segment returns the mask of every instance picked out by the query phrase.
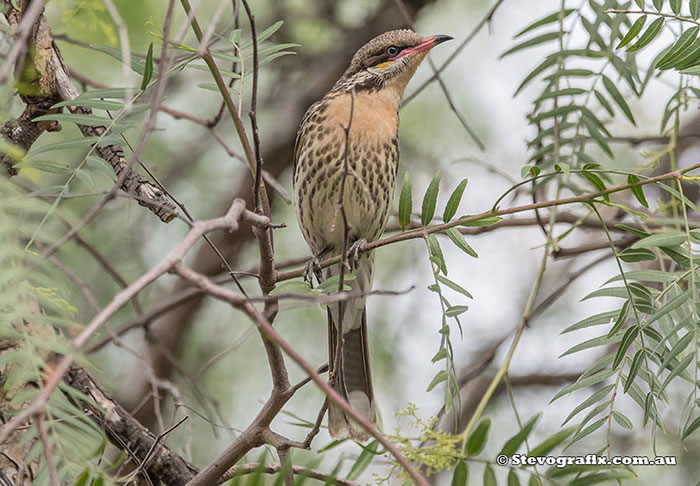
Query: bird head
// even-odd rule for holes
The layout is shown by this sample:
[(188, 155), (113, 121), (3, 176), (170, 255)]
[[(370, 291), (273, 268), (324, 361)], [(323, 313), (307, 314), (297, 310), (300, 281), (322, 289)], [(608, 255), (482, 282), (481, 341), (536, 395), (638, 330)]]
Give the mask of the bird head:
[(400, 29), (386, 32), (376, 37), (360, 48), (352, 58), (350, 65), (336, 85), (334, 91), (342, 90), (347, 91), (351, 90), (376, 89), (389, 85), (398, 89), (401, 93), (421, 62), (433, 47), (452, 38), (446, 35), (437, 35), (422, 37), (409, 29)]

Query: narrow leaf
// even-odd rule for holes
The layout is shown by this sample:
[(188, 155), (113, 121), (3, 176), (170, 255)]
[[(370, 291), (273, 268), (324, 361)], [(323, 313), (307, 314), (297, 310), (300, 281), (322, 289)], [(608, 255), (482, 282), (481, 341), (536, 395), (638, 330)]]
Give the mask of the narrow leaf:
[(424, 196), (422, 205), (421, 218), (422, 226), (428, 226), (433, 218), (438, 195), (441, 176), (441, 172), (439, 170), (433, 177), (429, 184)]
[(549, 32), (535, 37), (516, 45), (505, 52), (498, 58), (502, 58), (509, 55), (524, 49), (539, 45), (543, 43), (555, 40), (559, 38), (559, 32)]
[(457, 464), (454, 471), (451, 483), (451, 486), (467, 486), (468, 482), (468, 469), (467, 465), (464, 460), (460, 459)]
[(641, 368), (642, 361), (644, 356), (644, 350), (640, 349), (635, 355), (630, 366), (630, 371), (626, 379), (623, 389), (626, 394), (630, 387), (634, 382), (634, 380), (638, 373)]
[(463, 251), (474, 258), (478, 258), (478, 255), (468, 243), (464, 237), (456, 228), (450, 228), (446, 230), (445, 229), (445, 233), (456, 246)]
[(377, 454), (377, 450), (378, 444), (376, 440), (374, 440), (367, 446), (363, 450), (353, 465), (346, 478), (353, 481), (358, 479), (361, 474), (365, 471)]
[(444, 210), (443, 219), (445, 223), (449, 222), (456, 213), (468, 181), (469, 180), (465, 178), (460, 182), (451, 195)]
[(641, 31), (646, 21), (647, 17), (645, 14), (636, 20), (627, 33), (616, 47), (618, 49), (630, 43)]
[(412, 190), (410, 174), (407, 170), (405, 174), (400, 195), (398, 211), (399, 224), (401, 228), (405, 230), (410, 224), (412, 208)]
[(152, 78), (153, 72), (153, 43), (151, 42), (148, 49), (145, 63), (143, 76), (141, 86), (141, 91), (145, 90), (148, 86)]
[(483, 486), (497, 486), (496, 476), (491, 465), (487, 464), (484, 470)]
[(612, 365), (612, 369), (617, 368), (624, 358), (627, 352), (631, 345), (639, 334), (639, 328), (636, 326), (632, 326), (627, 330), (623, 336), (616, 354), (615, 359)]
[(620, 108), (633, 125), (637, 126), (632, 112), (629, 106), (615, 84), (610, 80), (607, 76), (603, 75), (603, 82), (606, 89), (612, 98)]
[(572, 13), (576, 9), (563, 9), (565, 10), (558, 11), (544, 17), (534, 22), (526, 27), (514, 36), (514, 38), (518, 38), (528, 32), (545, 25), (559, 21), (560, 17), (562, 20)]
[(469, 437), (467, 444), (467, 452), (468, 456), (476, 456), (482, 451), (486, 443), (491, 423), (490, 419), (484, 418), (476, 427)]
[(439, 384), (447, 380), (448, 376), (446, 371), (444, 370), (440, 370), (433, 378), (428, 386), (426, 391), (429, 392), (433, 389)]
[(527, 438), (542, 414), (539, 413), (534, 416), (526, 423), (523, 426), (521, 430), (507, 441), (499, 454), (502, 454), (508, 456), (513, 455)]
[(632, 46), (628, 47), (627, 52), (634, 52), (640, 50), (645, 47), (654, 40), (661, 30), (663, 26), (664, 22), (664, 17), (660, 17), (653, 21), (639, 39)]

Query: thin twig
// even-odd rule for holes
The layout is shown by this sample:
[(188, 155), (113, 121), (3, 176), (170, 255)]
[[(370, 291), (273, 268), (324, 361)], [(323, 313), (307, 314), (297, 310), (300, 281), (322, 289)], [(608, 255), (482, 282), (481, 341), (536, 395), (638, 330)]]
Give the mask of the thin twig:
[[(218, 482), (218, 484), (223, 484), (230, 480), (241, 476), (261, 472), (268, 474), (277, 474), (282, 468), (282, 464), (267, 464), (249, 463), (234, 467), (223, 476)], [(327, 484), (341, 486), (360, 486), (357, 482), (335, 477), (322, 471), (311, 469), (300, 466), (293, 465), (290, 470), (293, 474), (318, 480), (323, 481)]]
[(52, 486), (60, 486), (60, 482), (58, 477), (52, 445), (50, 441), (45, 422), (45, 414), (42, 412), (37, 414), (37, 425), (45, 456), (50, 479)]

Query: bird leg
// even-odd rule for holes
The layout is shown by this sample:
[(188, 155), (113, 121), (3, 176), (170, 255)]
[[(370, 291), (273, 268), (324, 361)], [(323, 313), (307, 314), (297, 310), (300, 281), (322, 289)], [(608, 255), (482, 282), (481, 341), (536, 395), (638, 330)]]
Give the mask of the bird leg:
[(348, 251), (347, 257), (347, 261), (350, 266), (356, 270), (359, 268), (361, 253), (364, 252), (366, 247), (368, 243), (366, 239), (362, 238), (357, 240), (353, 243)]
[(322, 276), (320, 262), (329, 252), (331, 248), (325, 248), (313, 257), (305, 264), (304, 268), (303, 277), (304, 281), (308, 282), (313, 287), (313, 276), (315, 276), (318, 283), (322, 282)]

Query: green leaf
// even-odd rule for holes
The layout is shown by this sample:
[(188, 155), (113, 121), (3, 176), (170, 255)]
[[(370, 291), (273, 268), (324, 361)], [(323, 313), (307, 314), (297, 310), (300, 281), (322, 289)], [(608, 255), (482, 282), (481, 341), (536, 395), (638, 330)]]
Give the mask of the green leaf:
[(439, 384), (447, 380), (448, 376), (447, 372), (444, 370), (440, 370), (433, 378), (428, 386), (426, 391), (429, 392), (433, 389)]
[(681, 0), (670, 0), (670, 5), (671, 9), (675, 15), (679, 15), (681, 8)]
[(29, 159), (14, 165), (16, 169), (30, 168), (38, 170), (42, 172), (58, 174), (68, 174), (72, 172), (72, 168), (62, 163), (56, 162), (52, 160), (45, 160)]
[(691, 296), (689, 292), (684, 292), (669, 300), (659, 309), (647, 320), (647, 325), (652, 323), (660, 319), (667, 314), (673, 311), (685, 303)]
[(449, 199), (445, 208), (443, 216), (443, 220), (445, 223), (449, 222), (456, 213), (468, 181), (465, 177), (458, 185), (452, 193)]
[(630, 310), (630, 301), (626, 300), (621, 309), (616, 319), (607, 336), (610, 337), (614, 336), (622, 327), (627, 321)]
[[(338, 291), (340, 282), (340, 274), (332, 276), (320, 283), (316, 289), (317, 292), (326, 293), (333, 293)], [(343, 281), (343, 291), (349, 291), (352, 289), (347, 283), (358, 278), (354, 275), (349, 273), (345, 273)]]
[(616, 422), (621, 426), (626, 429), (631, 430), (633, 429), (633, 425), (629, 418), (620, 412), (613, 410), (613, 416)]
[(700, 15), (700, 0), (690, 0), (689, 3), (690, 14), (693, 19), (697, 20)]
[(651, 234), (641, 229), (636, 228), (622, 224), (616, 224), (615, 227), (631, 233), (639, 237), (640, 238), (644, 238), (651, 235)]
[(148, 86), (152, 78), (153, 72), (153, 43), (151, 42), (148, 49), (145, 63), (143, 77), (141, 85), (141, 90), (144, 91)]
[(614, 369), (618, 367), (624, 358), (627, 352), (631, 345), (639, 334), (639, 329), (637, 326), (633, 326), (628, 328), (620, 341), (620, 345), (615, 356), (615, 360), (613, 361), (612, 368)]
[[(675, 57), (663, 65), (667, 69), (674, 68), (681, 71), (685, 70), (696, 65), (698, 60), (700, 57), (700, 37), (694, 41), (694, 42)], [(673, 97), (670, 101), (674, 101)]]
[(513, 95), (514, 97), (518, 95), (520, 91), (526, 87), (532, 80), (544, 71), (550, 67), (558, 63), (558, 59), (555, 57), (548, 57), (527, 75), (518, 87)]
[(557, 400), (557, 399), (574, 391), (580, 389), (595, 385), (611, 377), (616, 371), (612, 369), (604, 369), (600, 371), (584, 378), (580, 378), (572, 384), (566, 387), (555, 395), (550, 401), (551, 403)]
[(590, 327), (599, 325), (608, 324), (618, 315), (618, 310), (600, 313), (593, 315), (578, 322), (561, 331), (561, 335), (562, 334)]
[(410, 174), (407, 170), (405, 174), (400, 195), (398, 211), (399, 225), (404, 230), (409, 227), (411, 219), (412, 205), (412, 190)]
[(589, 435), (597, 430), (607, 422), (607, 416), (602, 418), (576, 433), (567, 447), (571, 446), (573, 444), (579, 440)]
[[(597, 190), (603, 192), (606, 188), (604, 183), (600, 177), (596, 174), (588, 171), (582, 171), (581, 174), (584, 177), (595, 186)], [(602, 196), (608, 200), (609, 200), (608, 194)]]
[(545, 25), (559, 21), (560, 17), (562, 20), (576, 10), (574, 9), (565, 9), (553, 13), (542, 18), (532, 23), (516, 34), (513, 38), (517, 38), (535, 29)]
[(79, 125), (90, 126), (103, 126), (111, 124), (114, 121), (109, 118), (92, 115), (73, 114), (65, 113), (58, 113), (54, 114), (45, 115), (34, 118), (33, 121), (54, 121), (71, 123), (75, 123)]
[(634, 44), (627, 48), (627, 52), (634, 52), (640, 50), (645, 47), (654, 40), (661, 30), (663, 26), (664, 22), (664, 17), (660, 17), (653, 21), (639, 39)]
[[(631, 191), (640, 204), (646, 208), (650, 208), (644, 194), (642, 185), (635, 185), (630, 188)], [(636, 175), (630, 174), (627, 180), (628, 184), (634, 184), (640, 181), (640, 180)]]
[(473, 296), (465, 289), (458, 284), (447, 278), (441, 275), (438, 275), (437, 278), (439, 282), (445, 285), (449, 288), (473, 300)]
[(86, 91), (75, 98), (73, 100), (61, 102), (62, 106), (71, 106), (69, 105), (62, 105), (64, 103), (68, 103), (82, 100), (97, 99), (107, 98), (118, 99), (122, 99), (126, 98), (127, 94), (127, 88), (108, 88), (104, 89), (97, 89)]
[(677, 376), (686, 370), (693, 361), (695, 357), (693, 353), (689, 353), (686, 357), (682, 359), (678, 365), (676, 365), (669, 375), (666, 378), (663, 384), (659, 393), (663, 392), (671, 381)]
[(446, 348), (440, 348), (430, 362), (435, 363), (441, 360), (449, 357), (449, 354)]
[(647, 17), (645, 14), (636, 20), (627, 33), (616, 47), (616, 49), (623, 47), (633, 40), (641, 31), (646, 21)]
[(507, 485), (510, 486), (520, 486), (520, 481), (517, 475), (513, 469), (510, 469), (507, 478)]
[(469, 309), (469, 307), (464, 305), (458, 305), (456, 306), (452, 306), (446, 309), (445, 314), (446, 316), (451, 317), (457, 316), (460, 315), (465, 312)]
[[(313, 295), (314, 292), (310, 285), (305, 282), (299, 281), (287, 281), (289, 282), (284, 282), (269, 292), (269, 296), (275, 296), (287, 294)], [(337, 290), (337, 283), (336, 288)]]
[(374, 458), (377, 454), (378, 442), (374, 440), (365, 447), (355, 462), (347, 475), (347, 479), (353, 481), (357, 480), (362, 473), (368, 468)]
[[(614, 384), (611, 384), (598, 391), (575, 407), (572, 411), (567, 417), (562, 424), (562, 426), (568, 422), (579, 413), (589, 407), (598, 402), (607, 396), (611, 391), (614, 387)], [(536, 454), (531, 453), (532, 456)], [(578, 428), (576, 425), (574, 428)]]
[(635, 355), (630, 366), (630, 371), (624, 383), (623, 389), (626, 394), (630, 387), (634, 382), (635, 378), (639, 372), (644, 356), (644, 350), (640, 349)]
[(678, 355), (687, 349), (691, 341), (694, 337), (693, 333), (688, 333), (677, 342), (665, 357), (659, 368), (662, 370), (668, 367), (675, 359)]
[(455, 470), (452, 477), (451, 486), (467, 486), (468, 482), (468, 469), (467, 464), (461, 458), (457, 463)]
[(83, 137), (47, 145), (36, 149), (32, 148), (30, 155), (32, 157), (42, 153), (60, 150), (64, 150), (88, 147), (98, 142), (99, 142), (101, 146), (108, 145), (118, 145), (121, 141), (116, 137), (109, 136), (107, 137)]
[(520, 431), (508, 440), (499, 453), (508, 456), (515, 454), (524, 441), (525, 441), (542, 414), (538, 413), (525, 423)]
[(699, 28), (696, 26), (685, 31), (679, 38), (655, 63), (655, 67), (662, 70), (671, 68), (680, 58), (686, 50), (692, 49), (693, 44), (696, 39)]
[(539, 45), (543, 43), (555, 40), (559, 38), (559, 32), (549, 32), (535, 37), (516, 45), (505, 52), (499, 56), (499, 59), (524, 49)]
[(486, 444), (491, 423), (490, 418), (483, 418), (469, 437), (467, 444), (467, 452), (468, 456), (476, 456), (482, 451)]
[(533, 457), (544, 456), (553, 450), (557, 446), (566, 440), (579, 426), (571, 426), (556, 433), (548, 438), (530, 450), (529, 456)]
[[(283, 25), (284, 21), (281, 20), (276, 22), (257, 35), (257, 42), (259, 43), (264, 41), (269, 38), (277, 32)], [(246, 49), (252, 46), (252, 40), (242, 43), (240, 47), (241, 50)]]
[(429, 184), (424, 196), (422, 205), (421, 220), (423, 226), (428, 226), (433, 218), (438, 195), (441, 176), (441, 172), (439, 170), (433, 177)]
[(435, 262), (439, 269), (445, 275), (447, 275), (447, 270), (445, 260), (438, 241), (434, 234), (429, 234), (426, 238), (428, 246), (430, 257), (431, 255), (431, 261)]
[(614, 112), (611, 105), (610, 104), (603, 94), (601, 93), (596, 89), (594, 89), (594, 94), (603, 108), (607, 111), (610, 116), (614, 116)]
[(495, 474), (491, 465), (487, 464), (484, 469), (483, 486), (497, 486), (497, 482), (496, 479)]
[[(527, 165), (522, 168), (521, 173), (521, 178), (532, 177), (536, 177), (540, 174), (541, 170), (540, 166), (534, 165)], [(530, 160), (536, 160), (540, 158), (544, 154), (539, 152), (533, 156)]]
[(653, 4), (655, 9), (658, 11), (659, 11), (663, 8), (664, 0), (653, 0)]
[[(461, 223), (461, 226), (472, 227), (479, 227), (490, 226), (496, 224), (502, 220), (503, 218), (499, 216), (488, 216), (477, 219)], [(459, 219), (465, 219), (468, 216), (464, 216)]]
[(582, 94), (588, 93), (588, 91), (584, 89), (580, 88), (565, 88), (560, 90), (552, 91), (546, 91), (539, 97), (533, 103), (538, 104), (547, 99), (557, 98), (567, 96), (574, 96)]
[(615, 85), (607, 76), (603, 75), (603, 83), (606, 89), (612, 98), (620, 108), (625, 115), (630, 121), (633, 125), (637, 126), (636, 125), (631, 109), (618, 89)]
[[(123, 55), (120, 49), (106, 44), (91, 44), (90, 47), (105, 53), (118, 60), (124, 64)], [(132, 51), (130, 62), (130, 68), (139, 75), (143, 75), (145, 70), (145, 60), (138, 57), (134, 56)]]
[(531, 474), (531, 475), (528, 482), (528, 486), (542, 486), (542, 482), (537, 475), (537, 473), (533, 473), (535, 474)]
[(478, 255), (468, 243), (464, 237), (457, 229), (453, 228), (449, 228), (444, 232), (456, 246), (470, 256), (474, 258), (478, 258)]
[(700, 428), (700, 416), (698, 416), (689, 424), (683, 432), (682, 437), (681, 435), (681, 440), (684, 440), (699, 428)]
[(634, 263), (644, 261), (652, 261), (656, 259), (656, 255), (650, 250), (646, 249), (635, 249), (629, 248), (622, 251), (619, 255), (621, 260), (628, 263)]
[(687, 237), (684, 232), (673, 230), (667, 230), (660, 233), (654, 234), (638, 241), (633, 244), (631, 248), (641, 248), (664, 247), (675, 247), (680, 245), (685, 242)]
[(560, 358), (569, 355), (591, 348), (615, 343), (621, 340), (623, 336), (619, 335), (613, 336), (611, 337), (606, 334), (604, 335), (598, 336), (584, 341), (577, 344), (568, 349), (559, 356)]

